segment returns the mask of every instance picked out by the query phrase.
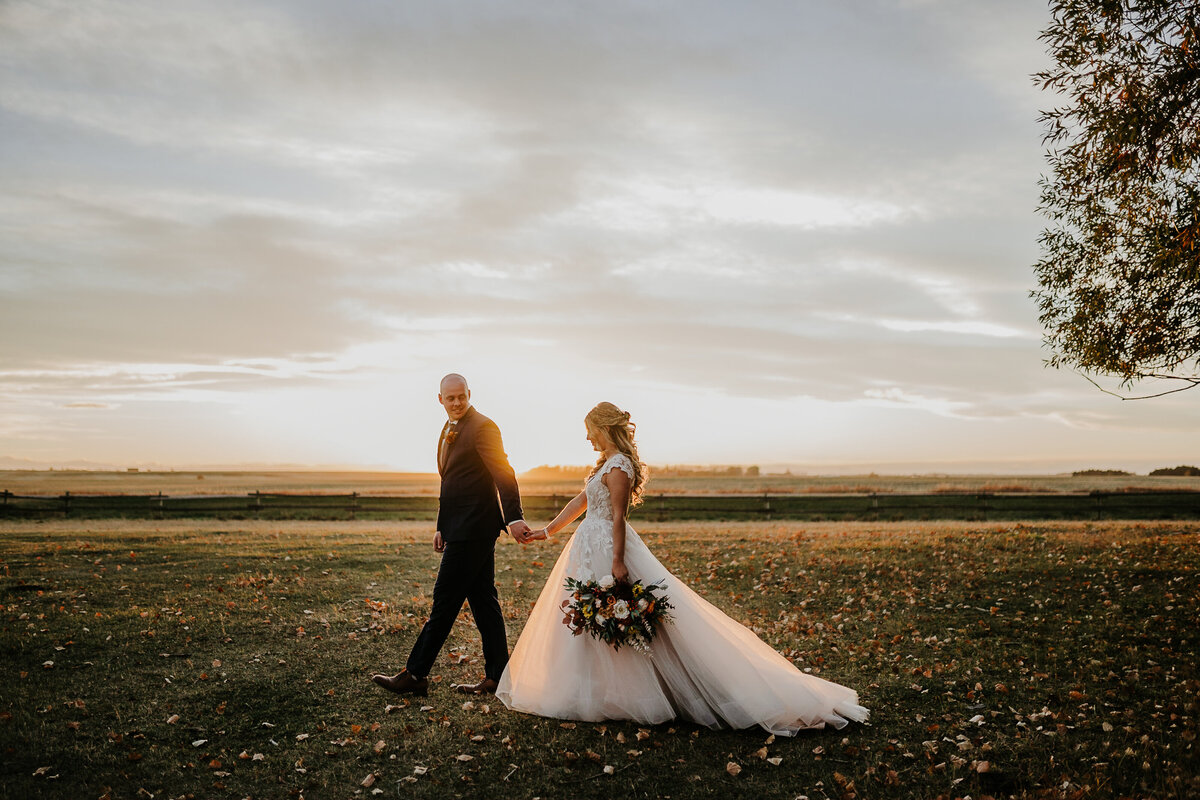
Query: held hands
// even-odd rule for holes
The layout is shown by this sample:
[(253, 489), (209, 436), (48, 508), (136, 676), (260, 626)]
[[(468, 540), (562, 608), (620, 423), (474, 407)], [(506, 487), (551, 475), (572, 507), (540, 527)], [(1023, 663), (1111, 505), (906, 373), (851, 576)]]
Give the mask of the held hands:
[(514, 539), (521, 544), (526, 544), (530, 539), (531, 530), (527, 523), (523, 520), (518, 520), (509, 524), (509, 530)]

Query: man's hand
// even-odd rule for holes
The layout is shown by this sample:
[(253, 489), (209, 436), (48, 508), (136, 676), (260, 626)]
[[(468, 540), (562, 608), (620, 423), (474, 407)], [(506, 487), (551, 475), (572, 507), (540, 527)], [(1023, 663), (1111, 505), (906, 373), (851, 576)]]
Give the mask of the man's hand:
[(436, 531), (433, 543), (435, 552), (442, 553), (445, 549), (445, 543), (440, 532), (441, 531)]
[(541, 540), (548, 540), (548, 535), (545, 528), (531, 530), (528, 535), (528, 541)]
[(528, 543), (529, 539), (530, 527), (523, 519), (512, 522), (509, 526), (510, 532), (516, 541), (522, 544)]

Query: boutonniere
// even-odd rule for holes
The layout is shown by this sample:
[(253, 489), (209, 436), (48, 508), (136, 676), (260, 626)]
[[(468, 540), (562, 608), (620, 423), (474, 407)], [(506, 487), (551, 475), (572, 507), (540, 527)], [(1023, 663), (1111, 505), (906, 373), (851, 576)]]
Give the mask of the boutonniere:
[(459, 432), (454, 426), (445, 434), (445, 441), (447, 446), (452, 446), (457, 438), (458, 438)]

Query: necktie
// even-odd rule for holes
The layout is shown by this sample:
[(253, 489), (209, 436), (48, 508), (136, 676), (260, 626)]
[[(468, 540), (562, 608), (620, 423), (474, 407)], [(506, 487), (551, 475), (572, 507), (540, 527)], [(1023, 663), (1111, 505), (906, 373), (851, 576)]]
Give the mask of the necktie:
[(444, 469), (449, 446), (449, 433), (455, 429), (455, 424), (452, 422), (447, 422), (442, 434), (442, 439), (439, 454), (439, 469)]

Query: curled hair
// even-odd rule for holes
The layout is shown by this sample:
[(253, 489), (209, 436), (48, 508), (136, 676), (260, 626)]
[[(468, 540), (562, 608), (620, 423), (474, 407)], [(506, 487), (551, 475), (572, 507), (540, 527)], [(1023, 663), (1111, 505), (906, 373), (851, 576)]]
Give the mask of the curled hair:
[[(600, 402), (585, 416), (585, 423), (590, 429), (601, 430), (605, 432), (619, 451), (629, 457), (635, 470), (629, 498), (629, 506), (633, 507), (641, 503), (645, 485), (649, 477), (649, 469), (639, 458), (635, 439), (636, 425), (630, 421), (630, 415), (609, 402)], [(602, 453), (588, 475), (588, 479), (594, 476), (605, 463), (605, 458)]]

